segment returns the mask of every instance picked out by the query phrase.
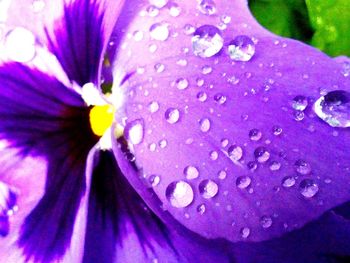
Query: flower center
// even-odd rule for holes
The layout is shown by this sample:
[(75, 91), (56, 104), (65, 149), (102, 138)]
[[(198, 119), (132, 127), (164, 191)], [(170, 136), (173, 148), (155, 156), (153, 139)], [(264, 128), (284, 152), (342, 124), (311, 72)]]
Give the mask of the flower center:
[(89, 115), (90, 125), (92, 130), (95, 135), (99, 136), (103, 136), (103, 135), (108, 128), (112, 125), (114, 118), (114, 113), (115, 109), (112, 105), (106, 104), (108, 105), (101, 105), (93, 106), (90, 111)]

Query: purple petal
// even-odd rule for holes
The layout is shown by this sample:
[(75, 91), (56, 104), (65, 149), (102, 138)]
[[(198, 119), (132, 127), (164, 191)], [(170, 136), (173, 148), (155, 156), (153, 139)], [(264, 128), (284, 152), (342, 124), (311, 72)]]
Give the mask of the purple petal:
[[(141, 15), (126, 25), (118, 25), (116, 32), (121, 32), (122, 28), (128, 28), (117, 52), (115, 64), (116, 77), (135, 72), (122, 87), (125, 94), (125, 115), (117, 116), (121, 124), (127, 116), (126, 132), (137, 122), (144, 121), (142, 142), (133, 145), (136, 165), (142, 172), (141, 180), (152, 180), (156, 175), (160, 179), (158, 184), (153, 184), (154, 196), (141, 196), (145, 199), (159, 198), (165, 208), (180, 222), (193, 231), (207, 238), (223, 238), (233, 241), (245, 240), (258, 241), (274, 238), (301, 227), (320, 216), (328, 210), (349, 200), (350, 194), (345, 185), (349, 185), (350, 158), (349, 153), (350, 134), (348, 128), (333, 128), (313, 111), (313, 104), (325, 93), (336, 90), (350, 91), (350, 80), (342, 74), (342, 66), (317, 50), (297, 42), (275, 36), (260, 28), (250, 14), (245, 1), (235, 1), (230, 6), (224, 1), (206, 1), (215, 4), (216, 14), (206, 16), (195, 0), (184, 4), (178, 2), (179, 15), (172, 11), (173, 2), (158, 10), (144, 2), (137, 4), (130, 2), (123, 13), (127, 16), (137, 6)], [(195, 29), (203, 25), (210, 25), (222, 28), (216, 30), (223, 40), (216, 36), (216, 41), (210, 50), (201, 50), (207, 43), (192, 43), (193, 34), (200, 35)], [(240, 41), (248, 43), (243, 55), (228, 52), (228, 45), (239, 45)], [(136, 180), (133, 175), (123, 170), (128, 180)]]
[(89, 109), (84, 107), (84, 103), (78, 94), (64, 86), (54, 78), (46, 75), (38, 70), (29, 68), (21, 64), (15, 63), (3, 64), (0, 70), (0, 137), (8, 141), (9, 146), (18, 150), (17, 155), (23, 158), (28, 155), (40, 157), (38, 161), (47, 164), (45, 194), (26, 219), (22, 227), (18, 243), (22, 248), (27, 259), (33, 259), (40, 262), (50, 261), (63, 255), (70, 244), (74, 223), (81, 199), (85, 190), (85, 162), (89, 151), (97, 141), (90, 128), (89, 119)]
[(65, 2), (63, 14), (62, 18), (59, 18), (54, 25), (53, 34), (49, 28), (46, 32), (48, 40), (48, 46), (51, 52), (57, 57), (70, 80), (76, 82), (81, 86), (89, 82), (99, 83), (99, 71), (103, 58), (104, 51), (107, 45), (108, 40), (120, 10), (123, 4), (123, 0), (114, 1), (94, 0), (77, 0), (75, 1)]
[[(85, 248), (84, 263), (93, 262), (102, 262), (106, 263), (113, 262), (150, 262), (155, 259), (161, 262), (191, 262), (194, 257), (200, 262), (212, 262), (216, 261), (223, 262), (229, 262), (229, 257), (222, 247), (220, 242), (214, 243), (204, 239), (184, 228), (165, 211), (161, 213), (161, 218), (157, 217), (147, 206), (121, 172), (111, 152), (107, 151), (101, 151), (95, 160), (96, 164), (92, 181), (92, 186), (89, 204), (89, 213)], [(115, 148), (116, 153), (121, 158), (117, 161), (131, 174), (137, 177), (137, 172), (125, 160), (123, 154), (119, 149)], [(167, 224), (163, 223), (162, 219), (166, 219)]]

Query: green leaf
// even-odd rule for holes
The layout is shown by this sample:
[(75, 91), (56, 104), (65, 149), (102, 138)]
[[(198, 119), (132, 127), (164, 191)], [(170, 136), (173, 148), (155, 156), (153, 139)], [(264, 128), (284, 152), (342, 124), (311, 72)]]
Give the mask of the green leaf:
[(306, 2), (312, 26), (315, 30), (315, 34), (312, 38), (311, 44), (332, 56), (346, 55), (350, 56), (350, 0), (306, 0)]
[(309, 24), (307, 9), (304, 0), (250, 0), (249, 5), (252, 12), (256, 19), (266, 28), (276, 34), (282, 36), (301, 40), (307, 42), (311, 37), (313, 33)]

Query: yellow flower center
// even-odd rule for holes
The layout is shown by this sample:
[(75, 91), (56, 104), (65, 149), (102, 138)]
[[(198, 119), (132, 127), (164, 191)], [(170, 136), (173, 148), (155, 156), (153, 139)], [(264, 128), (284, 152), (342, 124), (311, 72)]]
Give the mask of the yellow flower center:
[(91, 128), (94, 134), (101, 137), (105, 132), (112, 124), (114, 119), (114, 114), (115, 108), (111, 105), (105, 105), (101, 106), (94, 106), (90, 111), (89, 117), (90, 121)]

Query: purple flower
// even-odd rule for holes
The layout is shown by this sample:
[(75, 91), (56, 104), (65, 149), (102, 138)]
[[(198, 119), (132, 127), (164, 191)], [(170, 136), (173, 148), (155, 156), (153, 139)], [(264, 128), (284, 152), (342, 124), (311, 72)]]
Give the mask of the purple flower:
[[(227, 2), (218, 0), (180, 1), (155, 0), (127, 1), (118, 15), (123, 3), (110, 1), (76, 0), (65, 4), (59, 19), (44, 31), (38, 26), (38, 33), (63, 70), (43, 70), (35, 60), (29, 63), (5, 62), (0, 68), (0, 133), (5, 145), (1, 158), (0, 189), (3, 197), (0, 203), (0, 232), (8, 248), (18, 246), (21, 250), (0, 250), (0, 256), (22, 251), (25, 259), (41, 262), (50, 262), (57, 259), (67, 262), (334, 262), (346, 260), (350, 250), (349, 192), (350, 174), (349, 134), (350, 118), (350, 84), (347, 58), (332, 59), (317, 50), (295, 41), (278, 37), (260, 27), (251, 15), (246, 0)], [(96, 131), (95, 107), (85, 106), (99, 104), (105, 100), (116, 108), (114, 124), (100, 140)], [(101, 66), (108, 42), (107, 57), (113, 66), (103, 69), (105, 79), (113, 78), (112, 94), (102, 95), (99, 90)], [(45, 60), (50, 57), (45, 51), (36, 53)], [(97, 120), (97, 129), (103, 124)], [(14, 246), (7, 245), (14, 240)]]

